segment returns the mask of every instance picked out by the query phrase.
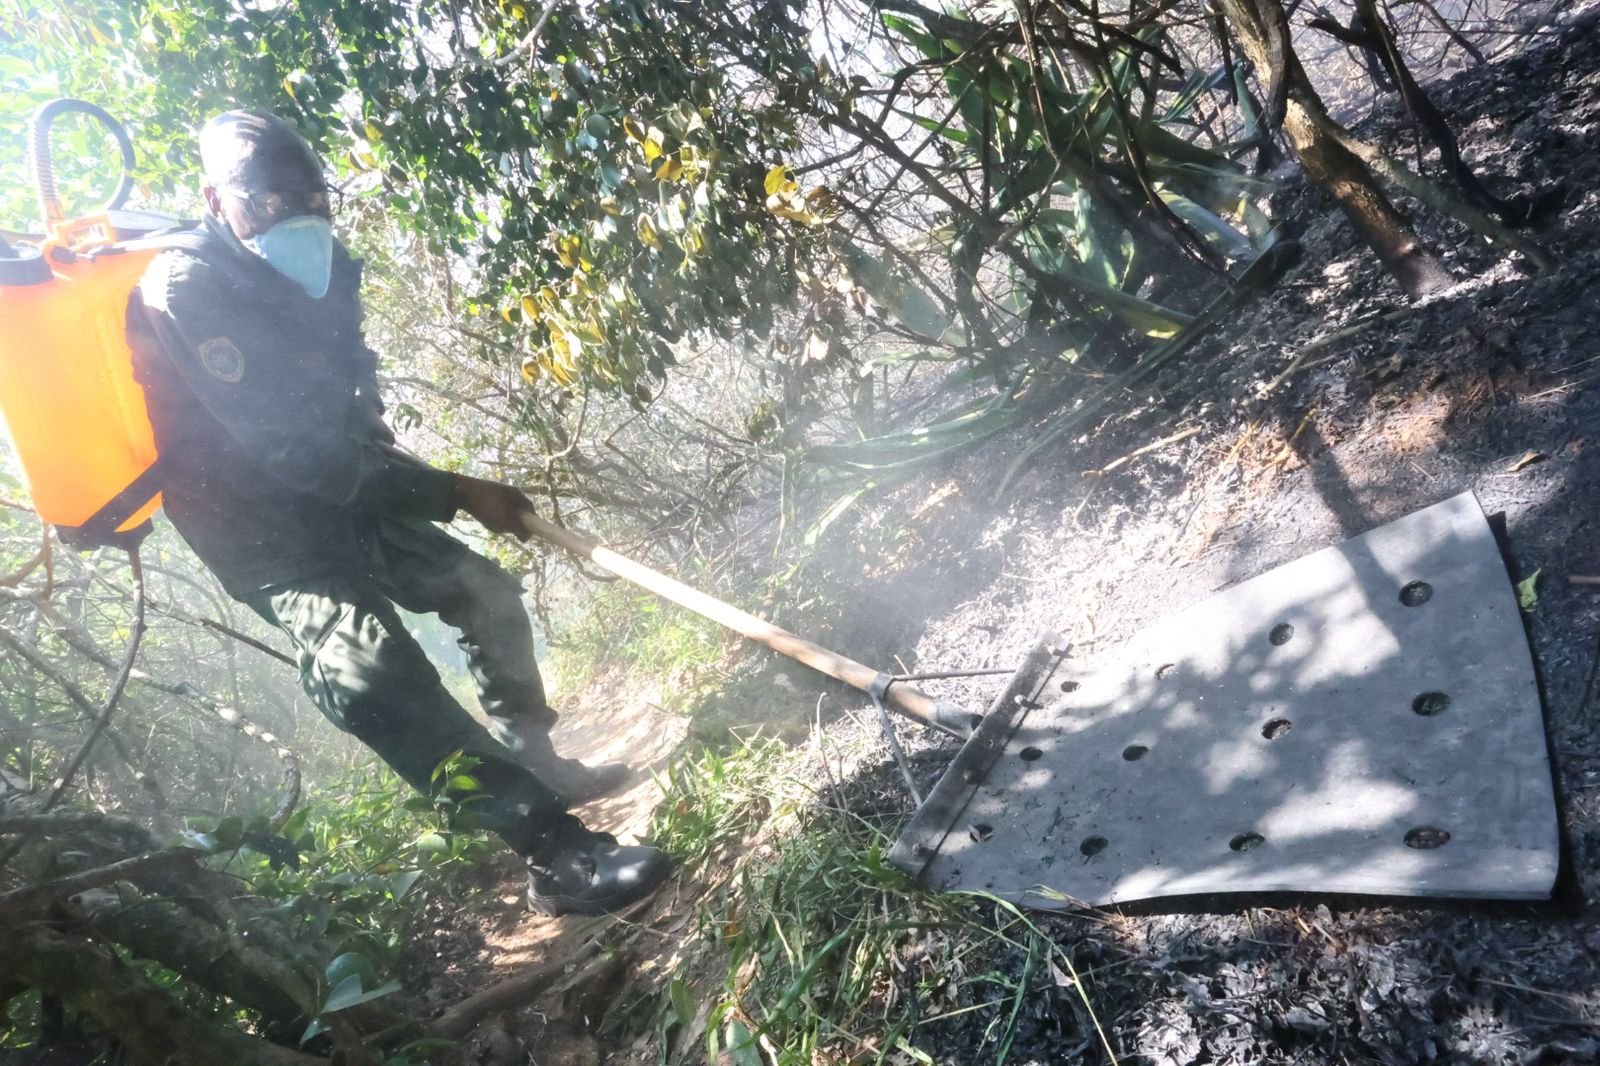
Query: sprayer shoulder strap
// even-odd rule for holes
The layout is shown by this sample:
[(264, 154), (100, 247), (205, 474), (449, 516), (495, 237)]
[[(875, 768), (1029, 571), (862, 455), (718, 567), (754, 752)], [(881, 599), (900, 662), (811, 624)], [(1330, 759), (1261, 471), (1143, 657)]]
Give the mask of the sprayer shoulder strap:
[(149, 244), (164, 250), (176, 250), (186, 252), (208, 262), (214, 262), (218, 250), (216, 246), (217, 238), (201, 226), (195, 226), (183, 229), (175, 229), (158, 232), (145, 239)]

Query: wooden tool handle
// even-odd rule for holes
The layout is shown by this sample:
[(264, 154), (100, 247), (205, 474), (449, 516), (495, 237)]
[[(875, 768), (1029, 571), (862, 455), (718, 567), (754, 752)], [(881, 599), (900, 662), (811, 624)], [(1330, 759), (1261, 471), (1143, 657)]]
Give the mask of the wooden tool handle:
[[(522, 519), (528, 533), (585, 559), (619, 577), (701, 615), (753, 641), (866, 693), (881, 672), (816, 644), (621, 555), (588, 538), (528, 512)], [(883, 697), (886, 706), (925, 725), (962, 737), (970, 730), (973, 717), (947, 704), (939, 703), (908, 682), (895, 682)]]

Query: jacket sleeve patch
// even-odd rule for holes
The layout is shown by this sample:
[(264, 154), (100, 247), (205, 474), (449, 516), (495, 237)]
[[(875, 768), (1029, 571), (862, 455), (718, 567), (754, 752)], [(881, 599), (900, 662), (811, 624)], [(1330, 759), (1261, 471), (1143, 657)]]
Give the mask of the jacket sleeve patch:
[(240, 382), (244, 375), (245, 366), (243, 354), (235, 344), (227, 337), (217, 337), (198, 344), (197, 353), (203, 366), (214, 377), (231, 384)]

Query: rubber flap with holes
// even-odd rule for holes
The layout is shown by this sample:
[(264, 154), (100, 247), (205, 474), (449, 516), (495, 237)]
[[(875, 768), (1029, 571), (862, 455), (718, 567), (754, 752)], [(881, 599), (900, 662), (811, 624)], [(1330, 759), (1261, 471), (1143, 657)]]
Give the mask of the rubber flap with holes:
[(1473, 494), (1466, 493), (1239, 584), (1137, 635), (1114, 653), (1089, 659), (1064, 658), (1054, 637), (1041, 643), (897, 841), (890, 860), (934, 888), (985, 891), (1032, 908), (1055, 909), (1202, 894), (1278, 891), (1510, 899), (1546, 898), (1558, 867), (1558, 825), (1539, 694), (1518, 605), (1493, 532)]

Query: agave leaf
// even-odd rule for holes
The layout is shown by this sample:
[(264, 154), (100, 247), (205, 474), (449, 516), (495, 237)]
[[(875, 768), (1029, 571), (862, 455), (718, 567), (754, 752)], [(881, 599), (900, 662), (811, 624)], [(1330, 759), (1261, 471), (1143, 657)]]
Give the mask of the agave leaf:
[(950, 65), (945, 69), (944, 79), (951, 102), (956, 108), (967, 131), (974, 137), (981, 137), (985, 127), (984, 114), (987, 109), (984, 92), (979, 86), (980, 74), (968, 60)]
[(1200, 235), (1208, 244), (1229, 259), (1244, 260), (1253, 258), (1255, 253), (1249, 238), (1219, 216), (1194, 201), (1158, 184), (1157, 194), (1179, 219)]
[(1164, 114), (1163, 121), (1175, 121), (1187, 115), (1205, 92), (1217, 90), (1230, 83), (1230, 67), (1220, 66), (1207, 74), (1197, 69), (1190, 73), (1183, 87), (1169, 105)]
[(1159, 123), (1141, 120), (1135, 123), (1134, 135), (1152, 159), (1193, 164), (1241, 174), (1244, 169), (1221, 152), (1181, 138)]
[(996, 212), (1003, 214), (1015, 208), (1021, 208), (1023, 204), (1045, 190), (1057, 173), (1057, 164), (1047, 151), (1039, 150), (1034, 153), (1033, 158), (1023, 165), (1017, 173), (1002, 182), (996, 204)]
[(892, 110), (913, 124), (962, 146), (968, 145), (971, 138), (967, 131), (957, 128), (948, 121), (941, 122), (925, 116), (916, 114), (903, 108), (896, 106)]
[(1253, 247), (1258, 253), (1262, 253), (1278, 242), (1278, 228), (1257, 206), (1248, 200), (1243, 200), (1241, 210)]
[(947, 363), (953, 360), (954, 356), (940, 353), (924, 348), (878, 353), (864, 361), (861, 365), (863, 373), (879, 367), (921, 363)]
[(877, 483), (869, 479), (861, 482), (833, 501), (806, 530), (803, 539), (804, 545), (808, 548), (814, 547), (836, 521), (853, 508), (859, 500), (877, 487)]
[(1247, 81), (1251, 66), (1245, 62), (1234, 63), (1233, 73), (1235, 90), (1234, 96), (1244, 119), (1244, 140), (1258, 139), (1261, 134), (1261, 117), (1252, 100)]
[(1110, 313), (1147, 335), (1160, 338), (1171, 337), (1192, 320), (1192, 316), (1145, 299), (1097, 279), (1084, 266), (1063, 261), (1050, 265), (1040, 261), (1039, 266), (1071, 286)]
[(943, 57), (945, 53), (944, 45), (922, 29), (919, 24), (905, 17), (887, 12), (881, 12), (880, 17), (885, 28), (900, 36), (910, 43), (928, 59), (938, 59)]
[(982, 401), (983, 406), (937, 423), (844, 444), (813, 446), (807, 453), (807, 457), (828, 464), (841, 465), (864, 471), (888, 471), (920, 463), (974, 443), (1013, 423), (1018, 415), (1013, 406), (997, 404), (991, 399)]
[(907, 328), (923, 336), (938, 339), (951, 327), (950, 318), (928, 294), (915, 284), (891, 272), (878, 257), (873, 256), (842, 236), (839, 241), (845, 267), (852, 280), (889, 311)]

